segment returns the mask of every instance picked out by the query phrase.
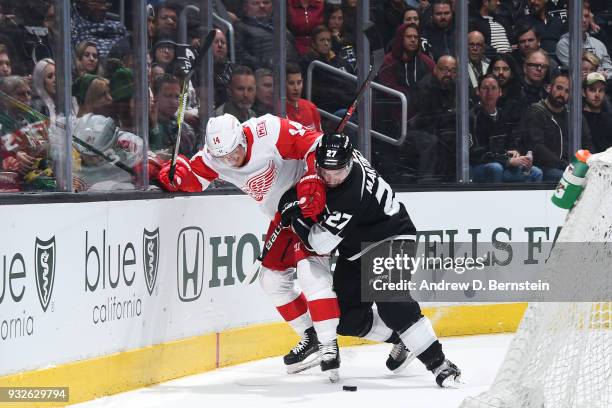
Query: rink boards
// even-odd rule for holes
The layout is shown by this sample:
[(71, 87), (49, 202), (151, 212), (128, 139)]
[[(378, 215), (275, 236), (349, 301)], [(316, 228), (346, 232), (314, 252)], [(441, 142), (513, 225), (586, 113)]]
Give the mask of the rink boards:
[[(282, 323), (257, 284), (243, 282), (248, 269), (259, 254), (267, 222), (248, 197), (239, 195), (202, 195), (151, 200), (2, 206), (0, 249), (0, 386), (70, 386), (71, 402), (77, 402), (223, 366), (280, 354), (297, 340), (286, 325)], [(444, 236), (451, 232), (460, 240), (468, 241), (474, 237), (486, 243), (500, 227), (510, 232), (510, 240), (527, 241), (527, 231), (537, 230), (543, 240), (551, 240), (566, 214), (550, 204), (550, 191), (464, 192), (399, 193), (398, 197), (406, 206), (419, 230)], [(525, 304), (427, 304), (426, 312), (441, 336), (514, 331), (524, 310)], [(357, 344), (356, 339), (343, 339), (344, 344)]]

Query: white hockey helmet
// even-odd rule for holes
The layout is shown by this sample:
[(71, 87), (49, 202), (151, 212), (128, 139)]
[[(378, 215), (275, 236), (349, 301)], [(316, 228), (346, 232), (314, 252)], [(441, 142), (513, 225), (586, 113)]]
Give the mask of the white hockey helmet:
[(206, 144), (210, 154), (214, 157), (224, 156), (232, 152), (239, 146), (247, 147), (246, 140), (242, 126), (238, 120), (233, 115), (227, 114), (209, 119), (206, 129)]

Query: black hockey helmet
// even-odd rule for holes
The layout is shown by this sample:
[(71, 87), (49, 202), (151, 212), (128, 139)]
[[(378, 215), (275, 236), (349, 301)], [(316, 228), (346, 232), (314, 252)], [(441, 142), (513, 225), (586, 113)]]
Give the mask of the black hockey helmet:
[(334, 170), (343, 168), (347, 166), (351, 163), (353, 148), (348, 136), (341, 134), (324, 134), (319, 145), (316, 147), (316, 162), (318, 166), (325, 169)]

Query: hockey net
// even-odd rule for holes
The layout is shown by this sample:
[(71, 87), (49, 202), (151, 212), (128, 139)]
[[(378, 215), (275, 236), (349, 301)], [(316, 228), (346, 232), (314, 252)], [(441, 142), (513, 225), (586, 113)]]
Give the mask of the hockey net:
[[(465, 400), (460, 408), (612, 408), (612, 301), (600, 302), (544, 302), (530, 303), (523, 319), (490, 390)], [(603, 299), (612, 300), (612, 190), (612, 148), (605, 152), (594, 156), (590, 160), (586, 188), (577, 204), (568, 215), (557, 242), (585, 242), (587, 246), (595, 244), (606, 250), (598, 251), (597, 259), (593, 259), (590, 252), (588, 262), (603, 262), (607, 271), (600, 288), (606, 295)], [(589, 278), (589, 269), (576, 270), (575, 299), (585, 299), (584, 286), (579, 283)], [(551, 255), (547, 272), (554, 273), (555, 266), (560, 267), (566, 260), (562, 253), (555, 253), (556, 246)]]

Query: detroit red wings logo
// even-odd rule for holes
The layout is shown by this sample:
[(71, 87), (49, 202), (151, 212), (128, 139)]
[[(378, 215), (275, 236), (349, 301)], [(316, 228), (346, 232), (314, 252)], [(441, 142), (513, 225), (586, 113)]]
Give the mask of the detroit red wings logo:
[(276, 177), (277, 171), (276, 167), (273, 161), (270, 161), (265, 169), (261, 172), (253, 176), (247, 180), (246, 184), (243, 188), (244, 191), (257, 201), (262, 201), (265, 195), (269, 192)]

